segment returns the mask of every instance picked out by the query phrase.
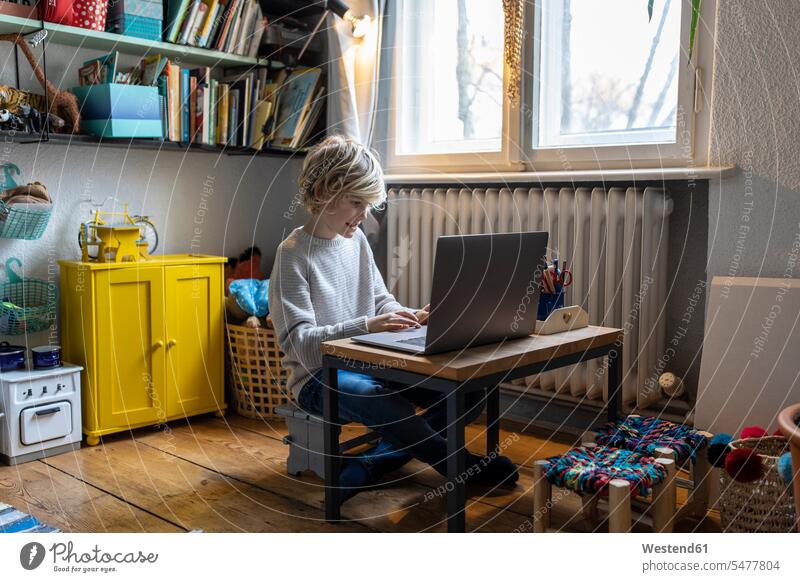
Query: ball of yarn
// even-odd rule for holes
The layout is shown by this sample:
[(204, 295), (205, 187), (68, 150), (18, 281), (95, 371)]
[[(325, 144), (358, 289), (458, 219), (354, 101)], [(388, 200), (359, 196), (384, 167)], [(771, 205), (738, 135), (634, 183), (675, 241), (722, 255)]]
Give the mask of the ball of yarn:
[(744, 483), (754, 482), (763, 476), (763, 462), (760, 455), (750, 448), (733, 449), (727, 456), (725, 462), (725, 471), (735, 480)]
[(744, 428), (741, 432), (740, 439), (752, 438), (760, 438), (768, 436), (767, 432), (764, 428), (757, 426), (750, 426)]
[(730, 452), (729, 444), (733, 439), (731, 435), (725, 433), (721, 433), (712, 437), (707, 448), (707, 455), (710, 463), (715, 467), (720, 468), (724, 467), (726, 455)]
[(782, 478), (787, 485), (791, 484), (793, 476), (793, 470), (792, 466), (791, 453), (788, 452), (781, 455), (778, 460), (777, 467), (779, 473)]

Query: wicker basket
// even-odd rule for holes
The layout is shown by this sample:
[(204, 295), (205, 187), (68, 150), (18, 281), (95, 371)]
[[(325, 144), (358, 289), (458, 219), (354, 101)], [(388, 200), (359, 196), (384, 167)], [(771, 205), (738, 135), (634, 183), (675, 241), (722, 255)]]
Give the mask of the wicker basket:
[(227, 333), (231, 372), (231, 386), (234, 406), (237, 413), (245, 417), (270, 419), (280, 417), (274, 410), (279, 406), (288, 402), (290, 398), (287, 388), (288, 371), (281, 366), (282, 353), (278, 344), (277, 337), (270, 318), (267, 318), (267, 328), (253, 328), (228, 324)]
[(719, 502), (723, 531), (740, 533), (753, 532), (785, 533), (794, 531), (796, 517), (792, 492), (778, 473), (776, 465), (779, 457), (790, 449), (788, 441), (782, 437), (765, 437), (736, 440), (730, 443), (732, 448), (751, 448), (762, 457), (764, 475), (755, 482), (743, 483), (732, 479), (725, 470), (720, 471), (721, 477), (721, 494)]

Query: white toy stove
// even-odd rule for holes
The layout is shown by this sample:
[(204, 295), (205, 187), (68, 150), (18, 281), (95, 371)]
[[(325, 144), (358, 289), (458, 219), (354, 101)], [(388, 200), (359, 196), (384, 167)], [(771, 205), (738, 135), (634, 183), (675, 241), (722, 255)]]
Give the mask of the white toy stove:
[(27, 370), (23, 369), (0, 373), (0, 459), (7, 464), (13, 465), (78, 449), (82, 436), (80, 388), (80, 373), (82, 367), (66, 364), (56, 368)]

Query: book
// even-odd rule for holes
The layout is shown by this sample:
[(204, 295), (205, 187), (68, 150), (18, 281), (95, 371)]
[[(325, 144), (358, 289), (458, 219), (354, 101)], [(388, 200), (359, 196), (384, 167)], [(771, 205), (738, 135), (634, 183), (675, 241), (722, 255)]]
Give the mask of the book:
[(224, 21), (222, 25), (214, 47), (218, 50), (224, 50), (225, 42), (229, 33), (234, 14), (242, 0), (228, 0), (226, 12), (224, 16)]
[(168, 42), (176, 43), (191, 0), (169, 0), (168, 5), (168, 16), (165, 22), (164, 37)]
[(249, 49), (249, 43), (252, 38), (254, 27), (254, 21), (256, 14), (256, 2), (253, 0), (247, 0), (242, 15), (241, 24), (235, 47), (232, 48), (232, 52), (239, 54), (246, 54)]
[(210, 89), (208, 114), (209, 126), (209, 135), (208, 140), (209, 145), (216, 145), (217, 117), (218, 82), (212, 78), (209, 82)]
[(197, 14), (193, 22), (188, 39), (188, 44), (192, 46), (197, 46), (200, 31), (206, 19), (208, 6), (201, 0), (198, 9)]
[[(205, 133), (203, 120), (204, 118), (204, 111), (205, 99), (204, 101), (205, 88), (202, 84), (196, 87), (194, 104), (195, 102), (195, 132), (193, 140), (196, 143), (205, 143), (204, 139)], [(193, 77), (195, 84), (196, 84), (197, 79)]]
[(253, 139), (249, 145), (254, 149), (261, 150), (265, 143), (267, 135), (264, 130), (272, 111), (273, 103), (267, 100), (262, 100), (258, 102), (255, 111), (253, 125)]
[(227, 144), (231, 146), (237, 146), (238, 144), (237, 139), (240, 133), (240, 129), (241, 127), (238, 121), (240, 112), (240, 91), (237, 89), (231, 89), (229, 92), (229, 123)]
[(225, 83), (218, 84), (217, 113), (217, 121), (216, 144), (227, 144), (228, 129), (229, 121), (229, 85)]
[(162, 73), (169, 59), (160, 55), (152, 55), (143, 58), (141, 62), (142, 74), (141, 83), (145, 85), (155, 85), (158, 79)]
[(320, 86), (315, 96), (309, 107), (299, 122), (296, 130), (294, 138), (291, 143), (291, 147), (298, 148), (307, 140), (313, 130), (325, 99), (325, 88)]
[(190, 136), (190, 77), (188, 69), (180, 69), (180, 98), (181, 126), (180, 140), (185, 143), (189, 142)]
[(296, 69), (289, 74), (285, 84), (280, 90), (280, 106), (277, 111), (275, 120), (276, 124), (273, 139), (276, 145), (283, 147), (291, 147), (300, 121), (313, 99), (321, 73), (321, 69), (314, 67), (308, 68), (304, 67)]
[(189, 111), (190, 129), (189, 142), (197, 142), (197, 90), (198, 92), (197, 78), (190, 75), (189, 79), (190, 81), (190, 92)]
[(238, 3), (232, 18), (231, 27), (225, 42), (223, 50), (226, 52), (233, 52), (239, 29), (241, 25), (242, 13), (246, 6), (247, 0), (240, 0)]
[(164, 74), (158, 77), (156, 82), (161, 109), (162, 130), (162, 137), (165, 139), (169, 139), (169, 122), (168, 99), (168, 91), (167, 78)]
[(203, 42), (203, 47), (213, 47), (218, 33), (225, 17), (226, 4), (225, 0), (219, 0), (219, 1), (215, 9), (213, 20), (212, 20), (210, 29)]
[(188, 44), (191, 32), (192, 29), (199, 10), (199, 6), (202, 5), (202, 0), (193, 0), (192, 4), (182, 26), (178, 42), (180, 44)]
[(257, 57), (265, 30), (267, 26), (267, 19), (262, 15), (260, 6), (259, 4), (255, 31), (253, 37), (247, 56), (253, 58)]
[(197, 46), (201, 47), (205, 47), (215, 18), (220, 6), (219, 0), (203, 0), (207, 8), (207, 14), (200, 30), (198, 39), (197, 40)]
[(180, 112), (180, 67), (170, 62), (167, 66), (168, 87), (169, 129), (169, 139), (172, 141), (180, 141), (181, 137), (180, 121), (181, 117)]

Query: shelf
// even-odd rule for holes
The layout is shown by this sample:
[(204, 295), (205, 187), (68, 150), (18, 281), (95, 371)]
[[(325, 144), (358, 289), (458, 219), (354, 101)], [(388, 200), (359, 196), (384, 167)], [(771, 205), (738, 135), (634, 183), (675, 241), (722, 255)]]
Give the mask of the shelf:
[(289, 149), (273, 147), (266, 147), (259, 151), (250, 148), (219, 146), (214, 146), (202, 144), (166, 141), (157, 139), (103, 138), (87, 135), (51, 134), (48, 142), (38, 141), (38, 134), (29, 135), (20, 132), (0, 131), (0, 135), (5, 139), (11, 138), (10, 142), (22, 145), (41, 146), (53, 145), (60, 146), (85, 146), (98, 145), (131, 149), (137, 149), (167, 151), (184, 151), (201, 152), (231, 155), (236, 155), (288, 157), (297, 156), (301, 157), (305, 155), (307, 148), (297, 149)]
[[(256, 58), (228, 53), (215, 50), (150, 40), (107, 32), (101, 32), (75, 27), (44, 22), (44, 27), (48, 32), (47, 41), (56, 44), (106, 51), (117, 50), (122, 53), (143, 56), (150, 54), (160, 54), (179, 60), (183, 64), (202, 66), (231, 67), (269, 65), (279, 68), (284, 64), (265, 58)], [(41, 21), (0, 14), (0, 34), (26, 33), (41, 29)]]

